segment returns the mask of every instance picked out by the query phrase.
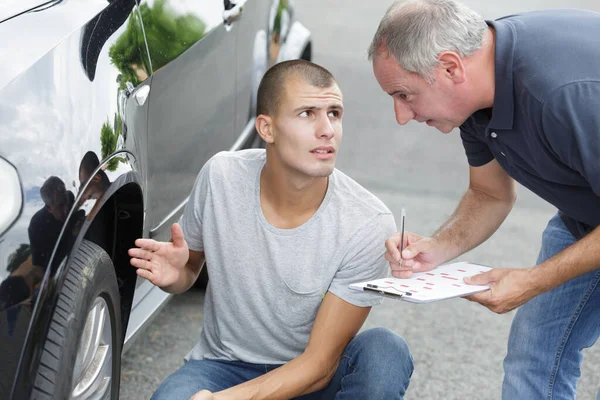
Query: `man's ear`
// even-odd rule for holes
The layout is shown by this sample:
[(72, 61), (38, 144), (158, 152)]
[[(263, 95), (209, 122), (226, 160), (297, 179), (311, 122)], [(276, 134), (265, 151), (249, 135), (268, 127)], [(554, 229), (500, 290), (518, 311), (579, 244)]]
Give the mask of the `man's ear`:
[(446, 51), (439, 54), (438, 58), (439, 64), (439, 68), (441, 69), (440, 74), (445, 77), (452, 80), (455, 84), (463, 83), (466, 78), (466, 74), (465, 67), (462, 60), (458, 54), (452, 51)]
[(263, 140), (268, 144), (274, 142), (273, 127), (273, 120), (269, 115), (261, 114), (257, 116), (255, 125), (258, 133)]

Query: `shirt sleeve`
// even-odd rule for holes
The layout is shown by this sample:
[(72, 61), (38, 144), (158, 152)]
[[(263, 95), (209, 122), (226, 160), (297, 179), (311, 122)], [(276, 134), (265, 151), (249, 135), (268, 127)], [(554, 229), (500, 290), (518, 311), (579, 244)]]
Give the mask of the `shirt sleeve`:
[(186, 205), (183, 213), (179, 221), (186, 241), (190, 250), (195, 251), (204, 251), (202, 231), (202, 221), (203, 211), (206, 203), (209, 199), (210, 193), (209, 179), (210, 159), (202, 168), (197, 177)]
[(460, 134), (469, 165), (475, 167), (483, 166), (493, 160), (494, 158), (493, 154), (486, 143), (470, 132), (470, 129), (464, 123), (460, 128)]
[(544, 103), (542, 114), (542, 123), (545, 134), (553, 150), (564, 163), (581, 174), (588, 182), (596, 195), (600, 196), (600, 136), (600, 81), (584, 81), (566, 85), (556, 90), (548, 97)]
[(383, 301), (382, 297), (371, 294), (350, 289), (348, 286), (353, 283), (382, 278), (389, 276), (389, 264), (385, 259), (385, 241), (396, 232), (396, 226), (393, 215), (389, 214), (381, 214), (371, 222), (370, 226), (358, 230), (355, 238), (348, 243), (349, 251), (344, 259), (342, 266), (335, 275), (328, 290), (338, 297), (356, 306), (367, 307), (379, 304)]

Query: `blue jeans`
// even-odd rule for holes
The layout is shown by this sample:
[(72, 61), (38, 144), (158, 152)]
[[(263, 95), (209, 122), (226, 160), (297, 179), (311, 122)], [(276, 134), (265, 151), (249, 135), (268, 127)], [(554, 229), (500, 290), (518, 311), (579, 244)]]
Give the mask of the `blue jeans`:
[[(576, 385), (581, 373), (580, 369), (583, 358), (582, 349), (590, 347), (595, 343), (600, 335), (600, 270), (596, 270), (571, 280), (552, 290), (534, 298), (519, 308), (512, 322), (508, 345), (508, 352), (504, 362), (505, 374), (501, 396), (506, 400), (525, 399), (575, 399)], [(567, 229), (557, 214), (549, 222), (543, 233), (542, 244), (537, 263), (539, 264), (577, 241)]]
[[(374, 328), (361, 333), (351, 340), (344, 352), (334, 376), (325, 389), (297, 398), (303, 400), (334, 399), (343, 400), (354, 399), (403, 399), (413, 371), (413, 361), (407, 345), (403, 338), (383, 328)], [(258, 377), (281, 366), (277, 365), (251, 364), (239, 361), (199, 360), (190, 360), (178, 370), (165, 379), (153, 395), (152, 400), (188, 400), (195, 393), (203, 389), (216, 392), (229, 388)]]

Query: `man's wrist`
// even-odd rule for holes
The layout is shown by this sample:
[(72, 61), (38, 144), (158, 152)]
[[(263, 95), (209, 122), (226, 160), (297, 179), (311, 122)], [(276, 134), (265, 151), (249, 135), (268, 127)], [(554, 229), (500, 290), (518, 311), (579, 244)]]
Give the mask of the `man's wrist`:
[(436, 233), (429, 239), (434, 242), (432, 247), (439, 260), (438, 266), (459, 256), (460, 254), (460, 250), (457, 245), (446, 239), (446, 235), (442, 233)]
[(556, 282), (556, 277), (555, 277), (551, 267), (543, 263), (539, 265), (529, 268), (529, 282), (528, 286), (537, 293), (536, 295), (546, 292), (559, 285)]
[(186, 286), (184, 282), (181, 281), (184, 279), (185, 270), (179, 270), (178, 275), (174, 282), (168, 285), (163, 286), (159, 286), (162, 290), (168, 293), (173, 294), (178, 294), (186, 291), (189, 287), (183, 290), (182, 291), (182, 287)]

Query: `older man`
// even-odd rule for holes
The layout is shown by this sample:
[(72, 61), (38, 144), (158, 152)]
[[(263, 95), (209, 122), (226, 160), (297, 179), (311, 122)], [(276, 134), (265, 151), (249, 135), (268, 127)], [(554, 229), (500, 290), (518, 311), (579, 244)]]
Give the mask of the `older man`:
[(417, 0), (393, 3), (383, 18), (368, 51), (374, 73), (382, 89), (392, 97), (397, 121), (402, 125), (413, 119), (448, 133), (459, 127), (470, 168), (470, 185), (452, 216), (430, 238), (409, 234), (403, 253), (399, 253), (400, 237), (396, 235), (387, 240), (387, 258), (396, 277), (407, 277), (414, 271), (428, 270), (479, 245), (494, 233), (511, 210), (516, 197), (515, 180), (558, 208), (543, 234), (537, 266), (520, 269), (496, 269), (472, 278), (469, 283), (490, 284), (492, 290), (469, 297), (500, 314), (520, 306), (513, 321), (504, 368), (503, 399), (574, 398), (582, 359), (581, 350), (594, 344), (600, 334), (600, 227), (600, 105), (600, 14), (581, 10), (553, 10), (529, 12), (487, 22), (469, 8), (451, 0)]

